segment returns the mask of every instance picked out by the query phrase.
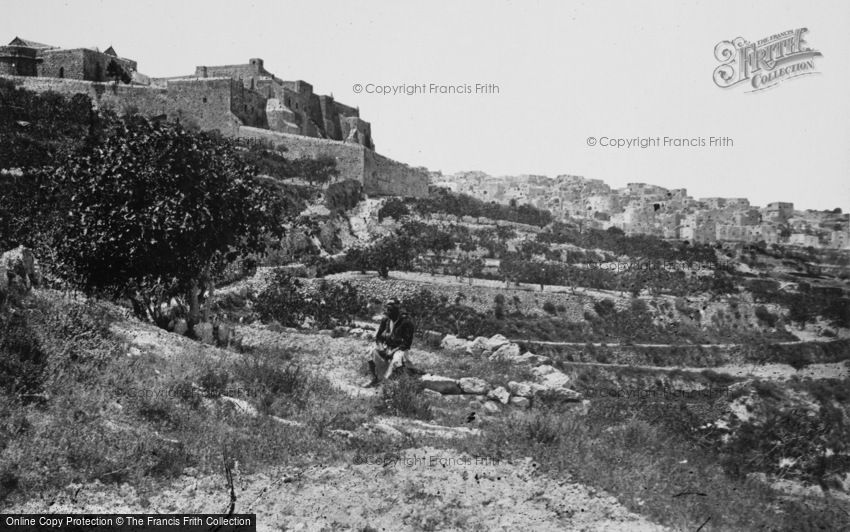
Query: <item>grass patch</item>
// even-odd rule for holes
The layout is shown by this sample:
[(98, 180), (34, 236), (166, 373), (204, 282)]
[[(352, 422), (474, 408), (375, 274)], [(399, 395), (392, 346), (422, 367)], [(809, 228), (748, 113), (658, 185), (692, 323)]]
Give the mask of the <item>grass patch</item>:
[(603, 489), (609, 492), (630, 509), (679, 530), (695, 530), (710, 517), (711, 530), (839, 530), (846, 521), (847, 504), (828, 499), (810, 499), (795, 501), (779, 497), (769, 488), (757, 482), (730, 478), (719, 464), (716, 456), (694, 442), (659, 424), (635, 417), (612, 416), (604, 407), (594, 404), (588, 415), (543, 410), (514, 413), (494, 422), (480, 438), (472, 438), (458, 445), (472, 455), (503, 459), (533, 457), (547, 474)]
[(410, 417), (423, 420), (430, 420), (433, 416), (431, 405), (423, 393), (424, 388), (419, 379), (403, 373), (397, 377), (383, 383), (381, 387), (380, 401), (376, 409), (380, 413), (399, 416)]

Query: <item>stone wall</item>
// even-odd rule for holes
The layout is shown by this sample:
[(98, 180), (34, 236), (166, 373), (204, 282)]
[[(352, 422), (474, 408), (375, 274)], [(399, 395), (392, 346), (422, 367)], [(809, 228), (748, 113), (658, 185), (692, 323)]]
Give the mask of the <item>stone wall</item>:
[(364, 169), (364, 156), (365, 148), (360, 145), (283, 133), (243, 126), (239, 128), (239, 136), (245, 138), (261, 139), (270, 141), (276, 146), (286, 148), (286, 157), (297, 158), (305, 157), (314, 158), (326, 156), (334, 159), (340, 172), (339, 179), (353, 179), (363, 182)]
[[(81, 93), (89, 96), (96, 108), (110, 109), (120, 114), (132, 110), (147, 116), (166, 116), (202, 130), (219, 130), (223, 135), (266, 140), (285, 148), (287, 156), (294, 158), (307, 157), (311, 158), (330, 157), (336, 161), (340, 180), (353, 179), (363, 183), (366, 194), (423, 197), (428, 195), (429, 173), (424, 169), (411, 167), (384, 157), (358, 143), (346, 142), (271, 131), (266, 120), (267, 101), (265, 97), (231, 78), (196, 78), (168, 79), (165, 86), (141, 86), (83, 81), (77, 79), (18, 76), (7, 76), (24, 89), (39, 92), (53, 91), (68, 96)], [(369, 141), (368, 123), (355, 118), (346, 118), (355, 121)], [(274, 119), (284, 123), (288, 117), (283, 112)], [(314, 102), (321, 116), (320, 101), (317, 96)], [(331, 99), (325, 103), (336, 105)]]
[(264, 128), (268, 128), (268, 124), (266, 114), (266, 98), (257, 92), (246, 88), (241, 84), (234, 80), (231, 84), (230, 92), (231, 96), (230, 103), (230, 111), (241, 120), (244, 125), (253, 127)]
[(36, 76), (38, 69), (37, 53), (35, 49), (21, 46), (13, 46), (0, 46), (0, 75), (9, 76)]
[(362, 182), (366, 193), (370, 195), (391, 195), (411, 197), (426, 197), (428, 193), (429, 176), (427, 170), (408, 166), (380, 155), (356, 143), (348, 143), (289, 134), (244, 126), (239, 128), (239, 137), (269, 140), (276, 146), (286, 147), (286, 155), (293, 158), (306, 157), (316, 158), (326, 156), (334, 159), (340, 172), (340, 179), (353, 179)]
[(365, 151), (365, 187), (368, 193), (379, 195), (394, 195), (410, 197), (428, 197), (429, 174), (425, 168), (415, 168), (387, 158), (372, 151)]
[(70, 79), (41, 78), (33, 77), (10, 77), (18, 87), (37, 92), (53, 91), (69, 97), (77, 94), (84, 94), (90, 97), (95, 107), (112, 110), (119, 113), (125, 112), (131, 109), (136, 109), (142, 114), (155, 116), (167, 114), (169, 109), (169, 98), (165, 89), (109, 83), (99, 83)]
[(108, 64), (113, 61), (124, 67), (127, 71), (135, 71), (137, 67), (136, 62), (126, 59), (120, 58), (84, 48), (66, 50), (46, 50), (41, 52), (41, 61), (38, 67), (38, 76), (43, 77), (68, 78), (72, 79), (94, 81), (108, 81)]
[(235, 84), (241, 91), (241, 85), (236, 84), (229, 78), (209, 78), (200, 79), (170, 80), (167, 85), (168, 115), (205, 130), (217, 129), (226, 135), (235, 135), (238, 131), (239, 121), (231, 111), (231, 89)]

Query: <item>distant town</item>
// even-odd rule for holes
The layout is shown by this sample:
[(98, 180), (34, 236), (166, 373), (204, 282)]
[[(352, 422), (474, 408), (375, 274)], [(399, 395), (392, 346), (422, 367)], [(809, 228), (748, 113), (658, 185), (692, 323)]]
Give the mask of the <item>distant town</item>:
[(575, 220), (584, 227), (604, 229), (616, 227), (628, 234), (648, 234), (671, 240), (684, 240), (695, 243), (730, 242), (777, 244), (819, 248), (850, 249), (850, 214), (842, 213), (840, 208), (825, 211), (797, 210), (792, 202), (772, 202), (763, 207), (751, 205), (747, 198), (712, 197), (696, 199), (688, 195), (686, 189), (669, 189), (645, 183), (629, 183), (625, 188), (613, 189), (601, 180), (571, 175), (561, 175), (554, 178), (532, 175), (494, 177), (482, 172), (473, 171), (447, 175), (432, 173), (432, 184), (484, 200), (508, 204), (526, 204), (550, 210), (556, 217)]

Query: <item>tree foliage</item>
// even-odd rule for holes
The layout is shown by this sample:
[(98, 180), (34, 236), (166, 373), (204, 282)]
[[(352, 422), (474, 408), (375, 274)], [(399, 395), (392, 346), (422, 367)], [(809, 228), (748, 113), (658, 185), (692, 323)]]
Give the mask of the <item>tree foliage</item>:
[(137, 311), (157, 318), (159, 303), (180, 295), (192, 297), (205, 288), (210, 288), (215, 268), (264, 246), (263, 234), (276, 229), (281, 213), (278, 205), (269, 201), (269, 191), (254, 178), (254, 170), (239, 159), (228, 142), (207, 134), (189, 132), (174, 124), (154, 123), (138, 116), (115, 121), (105, 142), (72, 157), (49, 176), (39, 179), (46, 186), (54, 186), (66, 194), (63, 209), (66, 214), (55, 242), (64, 275), (85, 291), (128, 297), (137, 304)]

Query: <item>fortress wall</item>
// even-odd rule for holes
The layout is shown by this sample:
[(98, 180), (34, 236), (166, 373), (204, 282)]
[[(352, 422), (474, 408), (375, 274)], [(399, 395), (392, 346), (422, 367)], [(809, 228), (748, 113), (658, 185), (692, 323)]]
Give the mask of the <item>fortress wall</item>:
[(339, 102), (340, 101), (335, 101), (336, 112), (340, 115), (346, 117), (359, 117), (359, 113), (358, 109), (348, 106)]
[(25, 89), (36, 92), (44, 92), (51, 91), (70, 97), (76, 94), (84, 94), (89, 96), (96, 108), (110, 109), (118, 113), (123, 113), (134, 108), (141, 114), (153, 116), (167, 114), (168, 110), (168, 99), (165, 89), (109, 83), (101, 83), (78, 80), (54, 78), (22, 77), (10, 77), (16, 85)]
[(429, 175), (426, 169), (411, 167), (380, 155), (358, 144), (288, 134), (244, 126), (239, 128), (239, 137), (268, 140), (277, 146), (286, 147), (286, 155), (293, 158), (306, 157), (316, 158), (326, 156), (334, 158), (340, 171), (340, 179), (354, 179), (362, 182), (366, 193), (370, 195), (394, 195), (410, 197), (424, 197), (428, 196)]
[(246, 88), (237, 81), (231, 81), (231, 88), (230, 111), (237, 117), (247, 126), (262, 128), (268, 128), (268, 123), (266, 113), (266, 107), (267, 99), (259, 93)]
[(429, 175), (426, 169), (411, 167), (405, 164), (389, 159), (370, 150), (365, 150), (365, 178), (364, 187), (368, 194), (381, 195), (394, 195), (410, 197), (428, 197)]
[(239, 121), (231, 111), (231, 89), (233, 82), (228, 78), (198, 79), (170, 80), (167, 85), (168, 109), (168, 115), (205, 130), (215, 129), (221, 131), (225, 135), (236, 135), (238, 131)]
[(331, 140), (282, 133), (244, 126), (239, 128), (239, 137), (258, 139), (270, 141), (277, 146), (281, 146), (286, 149), (285, 156), (293, 158), (308, 157), (312, 158), (325, 157), (331, 157), (336, 161), (340, 174), (340, 179), (352, 179), (364, 182), (364, 154), (367, 150), (360, 145), (340, 142)]

